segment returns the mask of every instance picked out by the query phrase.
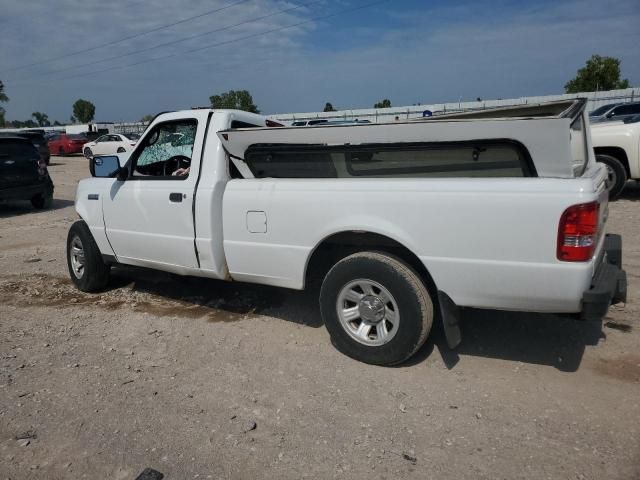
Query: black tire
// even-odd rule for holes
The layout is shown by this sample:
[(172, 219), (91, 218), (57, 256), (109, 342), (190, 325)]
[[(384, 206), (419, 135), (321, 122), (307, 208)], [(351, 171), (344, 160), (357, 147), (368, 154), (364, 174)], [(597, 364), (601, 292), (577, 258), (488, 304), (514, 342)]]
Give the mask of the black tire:
[(125, 148), (121, 147), (118, 147), (117, 152), (118, 153), (124, 153), (126, 152)]
[[(327, 329), (336, 348), (347, 356), (366, 363), (378, 365), (393, 365), (401, 363), (413, 355), (425, 342), (433, 322), (433, 303), (422, 279), (406, 264), (400, 260), (385, 253), (371, 252), (359, 252), (342, 259), (332, 267), (325, 277), (320, 291), (320, 308)], [(397, 306), (397, 323), (388, 331), (395, 332), (387, 343), (377, 345), (365, 344), (368, 340), (356, 340), (341, 320), (338, 302), (342, 292), (349, 290), (349, 286), (361, 281), (375, 283), (387, 290)], [(351, 301), (362, 313), (362, 299), (360, 303), (346, 299), (341, 308), (354, 308), (348, 306)], [(385, 307), (379, 312), (388, 311), (387, 306), (392, 304), (381, 302)], [(357, 321), (365, 323), (364, 314)], [(379, 293), (372, 295), (382, 295), (382, 291), (378, 289)], [(378, 325), (368, 324), (374, 326), (377, 333)], [(373, 332), (373, 328), (369, 327), (368, 332)]]
[(39, 194), (31, 198), (31, 202), (33, 207), (37, 209), (47, 209), (51, 207), (53, 199), (52, 194)]
[(608, 169), (608, 174), (609, 178), (608, 182), (609, 186), (609, 196), (611, 200), (616, 199), (624, 189), (627, 179), (627, 172), (622, 162), (615, 157), (605, 154), (596, 154), (596, 160), (606, 165)]
[[(84, 221), (80, 220), (74, 223), (70, 228), (67, 239), (67, 262), (70, 276), (72, 281), (79, 290), (86, 292), (93, 292), (101, 290), (108, 284), (110, 275), (110, 266), (104, 263), (102, 256), (96, 243), (87, 225)], [(83, 260), (84, 264), (81, 272), (77, 275), (74, 269), (72, 257), (72, 244), (78, 238), (84, 254)]]
[(92, 150), (88, 147), (84, 149), (83, 153), (84, 155), (87, 159), (91, 159), (93, 156)]

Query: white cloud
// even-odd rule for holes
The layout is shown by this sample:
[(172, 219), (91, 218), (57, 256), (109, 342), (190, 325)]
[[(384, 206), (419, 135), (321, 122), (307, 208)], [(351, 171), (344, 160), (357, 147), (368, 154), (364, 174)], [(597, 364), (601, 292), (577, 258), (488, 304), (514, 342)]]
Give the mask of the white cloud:
[[(621, 0), (614, 4), (589, 0), (552, 3), (518, 10), (492, 9), (472, 3), (441, 7), (423, 12), (403, 12), (398, 9), (402, 2), (390, 2), (386, 13), (389, 23), (400, 27), (383, 29), (357, 21), (369, 17), (356, 15), (349, 31), (333, 30), (333, 20), (317, 21), (279, 32), (189, 54), (185, 50), (300, 22), (355, 3), (325, 2), (231, 30), (122, 59), (80, 69), (81, 73), (177, 52), (176, 56), (134, 67), (55, 82), (31, 74), (102, 58), (115, 52), (139, 49), (256, 17), (294, 5), (286, 2), (253, 0), (244, 5), (120, 45), (5, 76), (0, 67), (0, 77), (5, 81), (11, 101), (7, 106), (8, 118), (25, 118), (34, 110), (46, 111), (51, 118), (67, 119), (73, 101), (80, 97), (91, 99), (97, 106), (98, 117), (105, 120), (135, 119), (146, 113), (205, 104), (210, 95), (228, 89), (248, 88), (264, 112), (308, 111), (321, 108), (327, 101), (344, 108), (364, 108), (387, 96), (395, 105), (475, 99), (558, 93), (592, 53), (621, 57), (623, 72), (636, 85), (640, 83), (640, 28), (640, 13), (635, 0)], [(160, 0), (155, 2), (114, 0), (95, 7), (77, 0), (58, 0), (48, 5), (8, 1), (3, 17), (11, 24), (0, 36), (0, 57), (9, 65), (20, 65), (119, 38), (230, 3), (232, 0)], [(25, 76), (24, 87), (11, 88), (13, 79)], [(38, 88), (25, 86), (29, 83), (40, 84)], [(25, 29), (34, 32), (25, 39)]]

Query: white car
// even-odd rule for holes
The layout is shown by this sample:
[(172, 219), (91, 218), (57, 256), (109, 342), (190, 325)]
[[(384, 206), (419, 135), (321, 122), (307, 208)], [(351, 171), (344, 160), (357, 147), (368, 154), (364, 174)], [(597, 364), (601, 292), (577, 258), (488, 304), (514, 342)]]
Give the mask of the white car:
[(106, 134), (98, 138), (94, 141), (84, 144), (82, 150), (83, 153), (86, 158), (91, 158), (97, 155), (114, 155), (118, 153), (131, 152), (139, 138), (139, 134)]
[(626, 299), (626, 277), (622, 267), (622, 237), (605, 232), (608, 213), (607, 169), (595, 161), (583, 99), (419, 121), (378, 124), (266, 128), (266, 117), (232, 110), (195, 110), (166, 113), (156, 117), (125, 162), (122, 155), (95, 157), (89, 161), (93, 178), (79, 181), (74, 207), (81, 218), (69, 228), (66, 259), (72, 281), (82, 291), (97, 291), (107, 286), (111, 265), (133, 265), (192, 276), (262, 284), (301, 290), (321, 279), (320, 311), (335, 346), (345, 354), (368, 363), (387, 365), (403, 362), (423, 345), (435, 319), (441, 319), (447, 341), (453, 348), (460, 340), (459, 319), (461, 307), (559, 313), (581, 313), (583, 318), (601, 319), (610, 305)]

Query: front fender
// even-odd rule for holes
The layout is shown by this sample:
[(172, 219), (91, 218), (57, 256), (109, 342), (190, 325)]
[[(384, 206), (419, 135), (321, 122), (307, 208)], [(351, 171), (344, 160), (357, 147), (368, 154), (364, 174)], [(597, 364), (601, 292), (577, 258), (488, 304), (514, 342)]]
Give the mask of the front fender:
[(77, 213), (88, 226), (95, 241), (103, 255), (116, 255), (107, 239), (103, 215), (103, 202), (105, 199), (109, 202), (108, 193), (110, 186), (114, 181), (114, 179), (100, 178), (85, 179), (80, 181), (76, 190), (75, 209)]

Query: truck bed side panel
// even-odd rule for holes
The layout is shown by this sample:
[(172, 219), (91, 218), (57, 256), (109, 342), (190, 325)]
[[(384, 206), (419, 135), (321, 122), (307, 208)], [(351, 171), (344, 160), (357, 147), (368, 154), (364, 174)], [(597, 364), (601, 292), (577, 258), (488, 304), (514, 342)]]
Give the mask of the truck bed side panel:
[[(509, 178), (497, 179), (291, 179), (232, 180), (228, 183), (224, 198), (224, 246), (230, 273), (234, 279), (299, 289), (304, 287), (305, 269), (309, 256), (322, 240), (335, 233), (346, 231), (366, 231), (384, 235), (401, 243), (418, 256), (431, 274), (437, 286), (461, 306), (556, 312), (579, 312), (582, 292), (587, 289), (594, 270), (594, 261), (570, 264), (556, 260), (558, 222), (563, 211), (570, 205), (597, 200), (593, 177), (586, 176), (575, 179)], [(266, 222), (265, 233), (250, 233), (247, 221), (249, 212), (263, 212)], [(595, 175), (602, 177), (599, 166)]]

